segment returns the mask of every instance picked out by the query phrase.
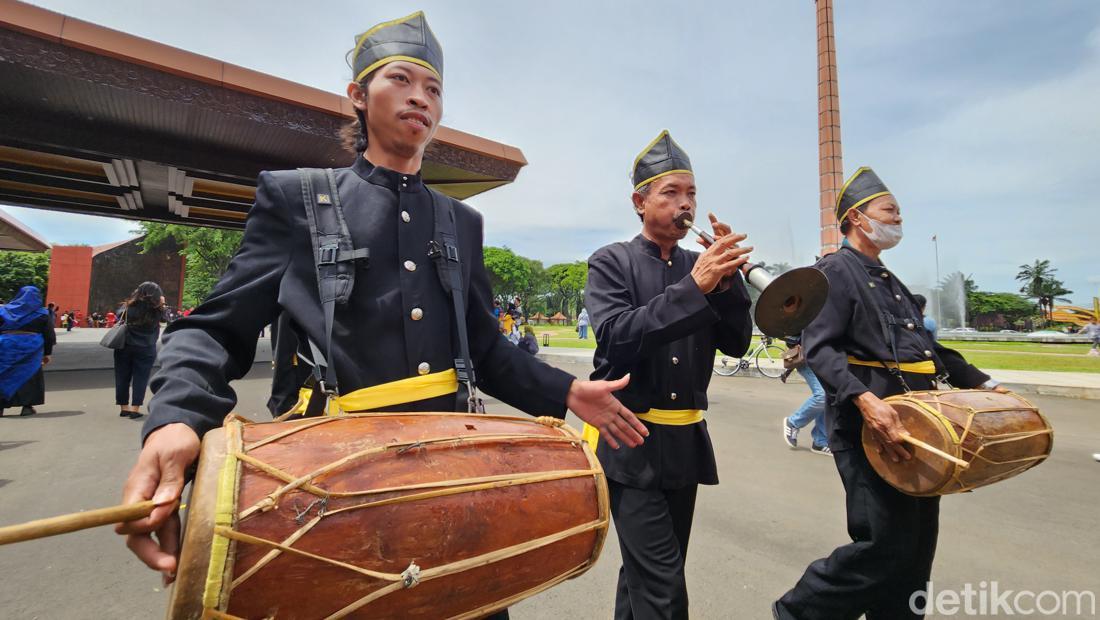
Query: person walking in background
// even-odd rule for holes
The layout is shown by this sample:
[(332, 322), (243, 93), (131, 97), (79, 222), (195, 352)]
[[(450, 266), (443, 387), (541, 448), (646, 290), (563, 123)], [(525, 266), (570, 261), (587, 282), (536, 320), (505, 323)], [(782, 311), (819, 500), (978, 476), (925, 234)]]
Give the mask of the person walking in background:
[(126, 327), (126, 342), (124, 348), (114, 350), (116, 402), (120, 407), (119, 416), (137, 419), (142, 417), (140, 409), (144, 402), (145, 393), (157, 354), (157, 343), (160, 333), (160, 323), (163, 319), (165, 301), (160, 286), (152, 282), (142, 282), (125, 302), (119, 314)]
[(924, 295), (918, 294), (913, 294), (913, 298), (918, 304), (920, 312), (923, 318), (923, 324), (925, 329), (931, 336), (933, 340), (938, 339), (938, 325), (934, 319), (926, 314), (927, 299)]
[(501, 333), (507, 337), (511, 336), (515, 323), (515, 307), (511, 304), (509, 304), (507, 311), (501, 314), (499, 321)]
[(10, 303), (0, 305), (0, 417), (6, 407), (22, 406), (20, 415), (27, 416), (37, 414), (34, 406), (43, 404), (45, 393), (43, 366), (48, 364), (56, 338), (50, 312), (42, 306), (41, 292), (35, 286), (24, 286)]
[(46, 305), (49, 317), (49, 322), (51, 327), (57, 327), (57, 309), (56, 304), (50, 303)]
[[(831, 457), (832, 453), (828, 445), (828, 436), (825, 420), (825, 392), (820, 382), (805, 360), (804, 356), (798, 356), (802, 358), (800, 363), (795, 363), (795, 370), (806, 382), (812, 393), (791, 416), (784, 418), (783, 425), (783, 437), (786, 444), (792, 449), (796, 448), (800, 429), (813, 422), (811, 452)], [(791, 351), (796, 347), (801, 347), (801, 335), (784, 340)]]
[(539, 350), (538, 340), (533, 328), (529, 325), (524, 325), (523, 331), (524, 333), (518, 344), (519, 348), (533, 355), (537, 354)]
[(577, 321), (577, 330), (579, 339), (587, 339), (588, 329), (590, 322), (589, 316), (586, 308), (582, 308)]
[(1093, 318), (1079, 331), (1091, 339), (1091, 347), (1090, 352), (1100, 350), (1100, 323), (1097, 318)]
[(113, 328), (117, 321), (117, 315), (112, 311), (108, 311), (106, 314), (106, 328)]

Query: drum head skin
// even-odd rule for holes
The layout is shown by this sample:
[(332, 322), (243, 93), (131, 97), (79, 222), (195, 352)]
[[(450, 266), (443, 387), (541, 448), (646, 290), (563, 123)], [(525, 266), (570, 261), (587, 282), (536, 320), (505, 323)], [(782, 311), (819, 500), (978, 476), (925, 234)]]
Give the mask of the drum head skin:
[[(875, 471), (890, 484), (902, 492), (917, 496), (934, 495), (949, 483), (955, 471), (956, 465), (928, 451), (905, 444), (905, 449), (909, 451), (913, 458), (895, 464), (886, 454), (879, 454), (870, 428), (864, 424), (862, 440), (868, 459)], [(890, 402), (899, 416), (901, 422), (912, 436), (954, 456), (959, 456), (957, 447), (944, 423), (915, 403), (897, 399)]]
[(226, 442), (224, 429), (219, 428), (210, 431), (204, 435), (195, 479), (193, 483), (184, 520), (185, 525), (182, 538), (182, 550), (177, 571), (177, 579), (172, 587), (168, 609), (168, 617), (174, 619), (197, 619), (203, 616), (203, 599), (213, 535), (217, 484), (220, 470), (225, 460)]

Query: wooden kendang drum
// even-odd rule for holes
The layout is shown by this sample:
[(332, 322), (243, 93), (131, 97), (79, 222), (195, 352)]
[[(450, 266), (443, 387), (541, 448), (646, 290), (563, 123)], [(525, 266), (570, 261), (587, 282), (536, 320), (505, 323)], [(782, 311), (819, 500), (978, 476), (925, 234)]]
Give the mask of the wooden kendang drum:
[(169, 609), (170, 619), (217, 618), (479, 618), (585, 572), (598, 559), (608, 528), (608, 498), (605, 476), (593, 453), (575, 431), (555, 419), (445, 413), (381, 413), (254, 424), (236, 417), (205, 437), (189, 504), (180, 566)]
[(947, 391), (916, 391), (884, 399), (897, 413), (916, 444), (922, 443), (942, 453), (938, 454), (926, 448), (915, 448), (912, 460), (895, 463), (885, 455), (877, 453), (870, 429), (865, 424), (862, 440), (868, 459), (877, 473), (898, 490), (914, 496), (935, 496), (963, 492), (1004, 480), (1036, 466), (1049, 456), (1053, 443), (1053, 428), (1037, 408), (1019, 395), (988, 390), (951, 390)]

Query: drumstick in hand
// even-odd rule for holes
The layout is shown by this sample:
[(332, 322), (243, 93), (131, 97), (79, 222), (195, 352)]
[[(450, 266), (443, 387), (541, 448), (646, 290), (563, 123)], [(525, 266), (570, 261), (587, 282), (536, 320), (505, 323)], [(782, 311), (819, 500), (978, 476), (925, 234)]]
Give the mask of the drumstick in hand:
[(154, 501), (148, 500), (137, 503), (87, 511), (32, 521), (26, 523), (0, 528), (0, 545), (46, 537), (104, 525), (141, 519), (149, 515), (157, 505)]
[(910, 435), (906, 434), (902, 436), (902, 440), (910, 444), (928, 451), (961, 467), (965, 469), (969, 467), (969, 463), (961, 459), (951, 455), (929, 444)]

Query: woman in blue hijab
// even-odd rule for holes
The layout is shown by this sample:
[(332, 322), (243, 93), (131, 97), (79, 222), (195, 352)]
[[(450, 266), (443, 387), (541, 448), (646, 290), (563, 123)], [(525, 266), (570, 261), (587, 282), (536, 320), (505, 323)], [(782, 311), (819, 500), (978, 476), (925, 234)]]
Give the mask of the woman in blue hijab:
[(24, 286), (12, 301), (0, 306), (0, 417), (6, 407), (22, 406), (21, 415), (27, 416), (36, 414), (34, 406), (44, 404), (45, 388), (42, 367), (49, 362), (56, 339), (49, 313), (43, 306), (40, 290), (33, 286)]

